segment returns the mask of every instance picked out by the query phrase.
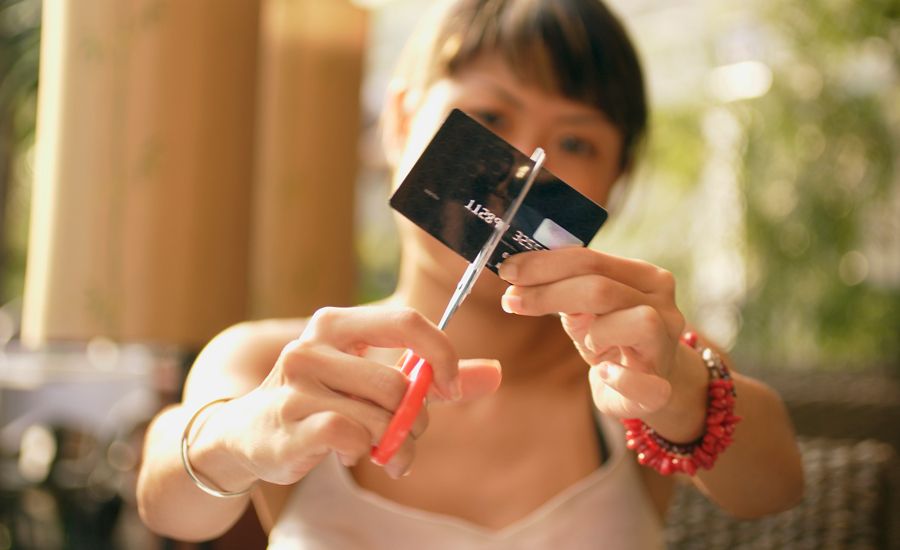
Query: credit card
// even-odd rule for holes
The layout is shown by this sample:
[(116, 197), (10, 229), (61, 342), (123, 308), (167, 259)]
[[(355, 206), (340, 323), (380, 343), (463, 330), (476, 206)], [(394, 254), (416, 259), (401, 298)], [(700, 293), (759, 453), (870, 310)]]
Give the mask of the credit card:
[[(522, 187), (533, 163), (527, 156), (462, 111), (454, 108), (391, 198), (390, 205), (409, 220), (459, 254), (468, 262), (473, 261)], [(569, 246), (586, 246), (607, 219), (607, 211), (577, 191), (547, 170), (542, 168), (533, 186), (487, 265), (495, 274), (499, 264), (508, 256), (531, 250), (554, 249)]]

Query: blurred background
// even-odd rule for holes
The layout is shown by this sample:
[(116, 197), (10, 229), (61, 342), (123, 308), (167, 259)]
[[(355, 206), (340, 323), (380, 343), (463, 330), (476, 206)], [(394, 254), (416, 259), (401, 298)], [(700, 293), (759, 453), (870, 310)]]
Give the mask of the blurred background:
[[(379, 147), (378, 118), (394, 60), (414, 23), (430, 3), (411, 0), (0, 0), (0, 393), (0, 548), (151, 548), (179, 546), (146, 533), (133, 512), (133, 482), (143, 426), (155, 411), (177, 397), (184, 372), (203, 343), (225, 327), (245, 319), (307, 315), (324, 304), (345, 305), (380, 298), (392, 290), (399, 251), (387, 202), (389, 174)], [(731, 352), (740, 368), (768, 381), (783, 393), (802, 435), (880, 440), (900, 450), (900, 190), (900, 1), (609, 0), (629, 28), (645, 64), (653, 110), (649, 141), (626, 194), (592, 247), (657, 263), (677, 274), (680, 305), (694, 324)]]

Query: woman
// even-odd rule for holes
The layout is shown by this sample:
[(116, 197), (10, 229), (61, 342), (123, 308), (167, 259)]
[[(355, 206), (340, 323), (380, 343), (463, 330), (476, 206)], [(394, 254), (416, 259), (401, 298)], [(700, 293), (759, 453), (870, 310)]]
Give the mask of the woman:
[[(670, 273), (650, 264), (579, 247), (521, 254), (504, 261), (498, 278), (486, 273), (444, 333), (433, 326), (466, 264), (413, 224), (400, 220), (403, 256), (397, 291), (381, 304), (345, 309), (325, 308), (306, 320), (276, 320), (239, 325), (217, 336), (198, 357), (187, 382), (183, 402), (162, 412), (150, 427), (139, 485), (140, 512), (150, 527), (178, 539), (203, 540), (225, 532), (252, 499), (275, 548), (416, 547), (478, 548), (577, 547), (649, 548), (661, 546), (661, 526), (674, 482), (659, 460), (643, 468), (625, 448), (621, 418), (652, 429), (660, 440), (689, 443), (706, 434), (711, 372), (695, 347), (680, 342), (686, 323), (675, 303), (675, 284)], [(598, 0), (458, 0), (437, 11), (408, 46), (385, 111), (385, 146), (398, 184), (451, 109), (462, 108), (526, 154), (539, 146), (546, 150), (548, 169), (601, 205), (633, 163), (647, 118), (641, 73), (634, 50), (618, 21)], [(735, 413), (742, 418), (727, 449), (712, 449), (714, 466), (690, 476), (694, 484), (728, 512), (748, 518), (784, 509), (799, 500), (803, 475), (790, 424), (780, 399), (763, 384), (734, 373)], [(435, 380), (429, 403), (396, 456), (383, 467), (367, 460), (407, 387), (409, 381), (393, 366), (402, 348), (410, 348), (433, 364)]]

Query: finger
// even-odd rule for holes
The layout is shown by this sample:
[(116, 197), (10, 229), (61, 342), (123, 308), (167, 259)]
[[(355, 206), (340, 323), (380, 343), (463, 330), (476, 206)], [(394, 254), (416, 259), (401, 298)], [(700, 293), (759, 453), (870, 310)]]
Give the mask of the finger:
[(329, 390), (368, 401), (386, 410), (396, 410), (409, 384), (409, 379), (396, 368), (368, 359), (336, 351), (328, 346), (316, 345), (297, 345), (294, 350), (284, 354), (283, 369), (291, 381), (302, 380), (301, 384), (310, 379), (317, 382)]
[(508, 287), (501, 299), (501, 305), (506, 312), (522, 315), (537, 316), (560, 312), (605, 314), (617, 310), (633, 307), (654, 300), (651, 296), (613, 279), (598, 275), (582, 275), (554, 282), (535, 286), (522, 286), (516, 285)]
[(595, 377), (590, 377), (590, 382), (594, 404), (601, 413), (608, 416), (616, 418), (640, 418), (645, 412), (636, 402), (626, 399), (614, 389)]
[(470, 400), (485, 396), (494, 393), (498, 388), (502, 379), (502, 369), (500, 361), (488, 359), (466, 359), (460, 361), (459, 365), (462, 387), (463, 399)]
[(304, 475), (316, 465), (330, 451), (334, 451), (345, 465), (350, 466), (368, 454), (371, 444), (371, 434), (362, 424), (347, 416), (334, 411), (322, 411), (310, 415), (302, 421), (295, 424), (294, 435), (288, 439), (293, 444), (290, 454), (299, 458), (292, 468), (298, 477)]
[(396, 452), (384, 466), (385, 472), (394, 480), (409, 474), (415, 454), (415, 441), (411, 438), (407, 438)]
[[(499, 361), (484, 359), (471, 359), (460, 361), (460, 374), (464, 399), (473, 399), (490, 393), (496, 390), (499, 386), (501, 378), (501, 370)], [(425, 406), (420, 411), (410, 431), (412, 438), (406, 437), (402, 444), (406, 444), (409, 439), (418, 439), (427, 428), (428, 420)], [(385, 451), (381, 445), (387, 445), (389, 449), (392, 444), (384, 442), (382, 435), (377, 443), (383, 453), (390, 455), (391, 451)], [(441, 396), (432, 394), (431, 398), (441, 400)], [(385, 433), (380, 428), (376, 428), (381, 433)]]
[(628, 412), (645, 414), (659, 410), (668, 402), (671, 394), (671, 386), (669, 382), (661, 377), (605, 361), (590, 368), (589, 377), (595, 402), (600, 407), (602, 402), (608, 400), (608, 393), (604, 392), (607, 387), (613, 390), (624, 399), (635, 404), (639, 407), (638, 411), (627, 405), (623, 406)]
[[(464, 359), (459, 361), (459, 377), (461, 382), (462, 400), (471, 400), (491, 394), (496, 391), (502, 381), (502, 369), (499, 361), (488, 359)], [(436, 394), (429, 394), (429, 400), (438, 402), (447, 400)]]
[(380, 306), (349, 308), (322, 308), (315, 313), (301, 339), (321, 339), (338, 349), (350, 353), (356, 353), (369, 346), (388, 348), (409, 348), (430, 363), (434, 372), (434, 382), (440, 392), (452, 397), (460, 395), (456, 354), (446, 335), (421, 314), (410, 308), (400, 308)]
[(368, 402), (356, 399), (350, 399), (335, 393), (331, 398), (324, 401), (323, 406), (327, 409), (338, 413), (357, 422), (366, 428), (371, 438), (369, 445), (375, 445), (383, 435), (392, 417), (392, 413)]
[(429, 417), (427, 407), (423, 406), (411, 428), (410, 434), (413, 439), (417, 439), (422, 436), (429, 424)]
[[(393, 412), (385, 410), (368, 402), (355, 399), (349, 399), (343, 396), (335, 395), (336, 402), (332, 402), (329, 406), (334, 410), (344, 414), (365, 426), (372, 436), (372, 445), (377, 444), (383, 436), (392, 418)], [(422, 407), (414, 420), (409, 432), (413, 439), (418, 439), (427, 429), (429, 422), (429, 416), (426, 407)]]
[(596, 316), (588, 313), (560, 313), (561, 325), (573, 341), (579, 342), (583, 342), (589, 331), (591, 324)]
[(549, 283), (580, 275), (596, 274), (616, 280), (644, 292), (654, 292), (666, 290), (670, 287), (674, 288), (674, 280), (671, 273), (645, 261), (620, 257), (595, 250), (579, 247), (568, 247), (552, 250), (535, 251), (517, 254), (505, 259), (499, 269), (500, 276), (511, 284), (529, 286)]
[(560, 318), (562, 326), (574, 344), (577, 350), (584, 360), (589, 364), (596, 364), (602, 360), (602, 356), (593, 350), (588, 348), (585, 342), (591, 325), (595, 317), (593, 314), (573, 314), (561, 313)]
[(595, 354), (601, 354), (611, 347), (626, 347), (634, 349), (645, 362), (656, 364), (661, 360), (665, 346), (672, 343), (663, 318), (656, 309), (646, 305), (615, 311), (605, 315), (594, 316), (583, 333), (582, 345)]

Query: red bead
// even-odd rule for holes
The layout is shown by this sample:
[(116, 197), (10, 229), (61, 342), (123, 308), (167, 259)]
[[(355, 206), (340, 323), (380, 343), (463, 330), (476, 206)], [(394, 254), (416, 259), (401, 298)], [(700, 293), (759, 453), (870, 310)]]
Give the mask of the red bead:
[[(626, 446), (637, 453), (637, 460), (640, 464), (657, 470), (663, 475), (670, 475), (676, 472), (682, 472), (693, 476), (698, 468), (709, 469), (713, 467), (719, 454), (732, 444), (735, 424), (742, 419), (734, 414), (735, 393), (733, 380), (730, 378), (727, 367), (716, 357), (714, 352), (705, 349), (700, 350), (705, 362), (710, 363), (710, 379), (707, 391), (708, 398), (706, 416), (704, 421), (706, 429), (702, 438), (691, 444), (674, 444), (655, 434), (653, 430), (639, 419), (625, 419), (621, 421), (626, 429)], [(696, 349), (697, 337), (694, 333), (687, 333), (681, 338), (684, 343)]]
[(638, 454), (639, 461), (642, 456), (645, 461), (649, 461), (658, 456), (660, 451), (648, 448)]
[(708, 433), (712, 434), (718, 438), (720, 438), (725, 435), (725, 431), (723, 427), (719, 425), (708, 425), (707, 428)]
[(670, 476), (673, 472), (673, 467), (672, 460), (668, 457), (664, 457), (661, 461), (659, 471), (663, 476)]
[(692, 476), (695, 475), (697, 467), (693, 460), (690, 458), (685, 458), (680, 460), (680, 466), (682, 471), (688, 475)]
[(693, 458), (697, 465), (705, 469), (709, 469), (713, 463), (713, 459), (711, 455), (699, 448), (694, 451)]
[(695, 348), (697, 344), (698, 338), (696, 333), (689, 331), (684, 333), (681, 337), (681, 341), (685, 344), (692, 348)]

